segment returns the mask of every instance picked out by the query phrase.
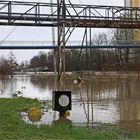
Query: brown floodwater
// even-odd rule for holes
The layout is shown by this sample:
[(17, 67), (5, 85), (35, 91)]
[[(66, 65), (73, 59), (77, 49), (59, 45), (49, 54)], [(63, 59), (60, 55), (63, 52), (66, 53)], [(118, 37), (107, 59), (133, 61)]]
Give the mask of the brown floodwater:
[(42, 115), (33, 119), (28, 115), (29, 111), (25, 111), (21, 112), (22, 120), (30, 124), (41, 125), (48, 124), (50, 125), (60, 120), (64, 120), (73, 124), (73, 125), (86, 126), (93, 126), (99, 123), (109, 123), (118, 125), (122, 128), (140, 132), (140, 80), (128, 80), (130, 79), (124, 80), (111, 80), (101, 81), (93, 79), (88, 78), (85, 82), (83, 86), (79, 87), (78, 85), (74, 85), (73, 82), (74, 79), (69, 79), (65, 80), (65, 90), (72, 90), (72, 110), (70, 111), (70, 115), (66, 118), (59, 118), (59, 114), (51, 109), (52, 92), (54, 89), (54, 78), (41, 78), (33, 77), (29, 75), (15, 75), (13, 78), (9, 77), (1, 77), (0, 82), (0, 98), (12, 98), (12, 94), (18, 91), (21, 91), (21, 96), (29, 98), (37, 98), (44, 105), (44, 109), (41, 109)]

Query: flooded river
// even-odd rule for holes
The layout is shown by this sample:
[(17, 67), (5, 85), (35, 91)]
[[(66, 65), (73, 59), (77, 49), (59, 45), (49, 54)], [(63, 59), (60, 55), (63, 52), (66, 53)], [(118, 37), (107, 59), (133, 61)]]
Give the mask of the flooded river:
[[(65, 80), (65, 89), (72, 91), (72, 109), (70, 112), (70, 116), (67, 117), (67, 120), (71, 121), (72, 125), (93, 126), (97, 123), (107, 123), (116, 124), (122, 128), (124, 128), (136, 131), (140, 131), (140, 80), (108, 80), (104, 81), (96, 80), (86, 80), (84, 85), (80, 87), (77, 85), (73, 85), (73, 78)], [(54, 89), (54, 78), (43, 78), (33, 77), (30, 75), (15, 75), (12, 77), (1, 77), (0, 82), (0, 98), (12, 98), (12, 94), (18, 91), (20, 91), (23, 97), (32, 98), (36, 98), (42, 102), (44, 100), (50, 104), (50, 108), (47, 109), (39, 120), (34, 122), (28, 117), (27, 112), (21, 112), (22, 118), (26, 123), (32, 123), (40, 125), (43, 124), (51, 124), (59, 119), (58, 112), (54, 112), (51, 108), (52, 92)]]

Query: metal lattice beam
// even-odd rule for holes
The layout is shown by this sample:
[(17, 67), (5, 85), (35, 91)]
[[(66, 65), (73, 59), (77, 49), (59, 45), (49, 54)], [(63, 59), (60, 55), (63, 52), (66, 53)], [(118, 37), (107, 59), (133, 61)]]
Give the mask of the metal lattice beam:
[(57, 18), (58, 34), (58, 42), (57, 44), (58, 46), (57, 50), (58, 48), (57, 52), (58, 56), (57, 54), (57, 63), (58, 79), (58, 90), (62, 90), (62, 79), (64, 75), (65, 71), (65, 22), (62, 22), (62, 20), (65, 21), (66, 17), (66, 9), (65, 0), (57, 0)]
[[(105, 48), (110, 49), (116, 48), (119, 49), (132, 48), (132, 49), (136, 48), (140, 48), (140, 45), (87, 45), (89, 46), (85, 45), (81, 46), (79, 45), (75, 45), (71, 46), (67, 45), (66, 47), (65, 45), (65, 49), (99, 49), (103, 48), (101, 49), (107, 49)], [(20, 50), (26, 49), (24, 50), (36, 49), (40, 49), (38, 50), (45, 49), (57, 49), (57, 46), (47, 45), (49, 46), (24, 46), (20, 45), (19, 47), (19, 45), (15, 46), (9, 45), (11, 46), (5, 46), (1, 45), (0, 48), (2, 50), (7, 50), (11, 49)]]
[[(58, 9), (58, 4), (56, 3), (42, 3), (28, 2), (4, 1), (0, 1), (0, 25), (8, 25), (29, 26), (46, 26), (53, 27), (53, 26), (57, 27), (65, 23), (65, 27), (82, 27), (103, 28), (132, 28), (130, 29), (138, 28), (139, 30), (140, 24), (140, 8), (138, 7), (129, 7), (109, 6), (87, 5), (73, 4), (71, 3), (67, 4), (66, 3), (64, 8), (60, 7), (65, 10), (65, 18), (64, 20), (63, 16), (57, 17), (61, 13)], [(60, 5), (59, 6), (63, 4), (63, 0), (58, 0), (60, 1)], [(51, 7), (53, 7), (54, 11), (52, 14), (51, 9), (50, 11)], [(84, 14), (87, 13), (86, 15)]]

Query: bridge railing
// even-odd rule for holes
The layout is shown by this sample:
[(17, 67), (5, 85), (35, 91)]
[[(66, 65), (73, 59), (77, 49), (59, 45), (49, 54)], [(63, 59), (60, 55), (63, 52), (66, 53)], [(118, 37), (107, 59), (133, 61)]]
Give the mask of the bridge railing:
[[(64, 19), (64, 17), (60, 17), (61, 21), (66, 23), (66, 26), (71, 27), (105, 27), (112, 28), (110, 27), (121, 28), (129, 28), (137, 28), (139, 27), (140, 15), (140, 8), (138, 7), (130, 7), (110, 6), (91, 5), (87, 5), (77, 4), (67, 3), (66, 6), (66, 10), (65, 8), (66, 15)], [(27, 2), (6, 1), (0, 1), (0, 24), (3, 25), (23, 25), (21, 26), (29, 25), (34, 26), (58, 26), (58, 23), (57, 24), (58, 19), (57, 17), (58, 13), (57, 8), (57, 3), (47, 3)], [(51, 8), (53, 8), (53, 12), (52, 13)], [(59, 22), (60, 25), (62, 23), (60, 22)], [(109, 22), (112, 21), (111, 23)]]
[[(25, 41), (20, 40), (16, 41), (18, 40), (12, 41), (14, 40), (8, 40), (3, 42), (3, 40), (0, 40), (0, 46), (53, 46), (53, 42), (51, 41), (31, 41), (33, 40)], [(72, 46), (74, 45), (78, 45), (81, 46), (81, 41), (70, 41), (66, 44)], [(57, 44), (54, 45), (57, 46)]]
[[(14, 40), (16, 41), (11, 40), (7, 40), (3, 42), (3, 40), (0, 40), (0, 46), (53, 46), (53, 42), (51, 41), (36, 41), (28, 40), (30, 41), (18, 40)], [(106, 43), (103, 42), (102, 44), (97, 44), (93, 42), (91, 44), (92, 46), (96, 45), (94, 46), (100, 46), (104, 45), (105, 46), (117, 46), (122, 45), (120, 46), (125, 45), (123, 46), (129, 45), (127, 46), (132, 45), (130, 46), (135, 45), (140, 45), (140, 41), (128, 40), (116, 40), (118, 41), (113, 41)], [(67, 46), (86, 46), (86, 45), (84, 42), (82, 45), (82, 42), (78, 40), (70, 40), (72, 41), (68, 41), (66, 45)], [(54, 45), (57, 46), (57, 44)], [(88, 46), (90, 45), (88, 44), (87, 44)]]

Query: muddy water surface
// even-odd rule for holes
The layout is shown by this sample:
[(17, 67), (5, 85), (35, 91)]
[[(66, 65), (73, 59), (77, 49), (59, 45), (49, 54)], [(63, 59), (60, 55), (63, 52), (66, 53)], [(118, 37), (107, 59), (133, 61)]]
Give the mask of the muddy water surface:
[[(72, 110), (67, 118), (73, 125), (78, 125), (93, 126), (97, 123), (107, 123), (116, 124), (122, 128), (125, 128), (131, 130), (138, 131), (140, 132), (140, 80), (117, 80), (105, 81), (93, 80), (89, 79), (83, 86), (79, 87), (78, 85), (74, 85), (73, 82), (74, 79), (69, 79), (65, 81), (65, 89), (72, 91)], [(35, 124), (39, 125), (44, 124), (51, 124), (59, 120), (58, 112), (54, 112), (51, 108), (52, 92), (54, 89), (54, 78), (42, 78), (32, 77), (29, 75), (17, 75), (12, 78), (10, 77), (1, 77), (0, 82), (0, 98), (12, 98), (12, 94), (17, 91), (21, 91), (23, 97), (36, 98), (40, 100), (41, 102), (49, 104), (46, 108), (42, 109), (43, 113), (42, 117), (35, 121), (32, 121), (28, 115), (28, 112), (21, 112), (23, 120), (27, 123)]]

